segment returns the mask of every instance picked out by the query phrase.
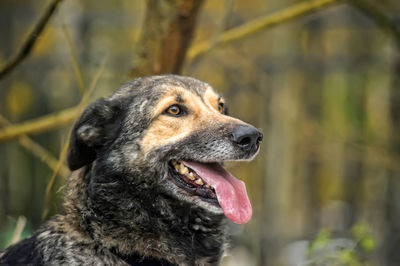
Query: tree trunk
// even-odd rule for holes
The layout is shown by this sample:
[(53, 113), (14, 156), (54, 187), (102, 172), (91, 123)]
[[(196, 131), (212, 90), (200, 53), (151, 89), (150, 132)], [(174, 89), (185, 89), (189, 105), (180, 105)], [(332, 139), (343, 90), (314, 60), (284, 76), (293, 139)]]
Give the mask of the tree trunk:
[(141, 35), (137, 45), (137, 49), (138, 55), (131, 70), (131, 75), (134, 77), (156, 74), (169, 73), (179, 74), (182, 68), (186, 53), (192, 39), (197, 19), (203, 0), (147, 0), (147, 9)]

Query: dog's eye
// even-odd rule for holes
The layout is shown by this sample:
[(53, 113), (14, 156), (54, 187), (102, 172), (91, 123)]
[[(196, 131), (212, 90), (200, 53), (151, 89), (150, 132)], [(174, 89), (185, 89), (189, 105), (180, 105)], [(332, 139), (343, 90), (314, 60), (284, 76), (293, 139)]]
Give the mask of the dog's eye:
[(224, 112), (225, 114), (225, 104), (222, 102), (221, 101), (218, 105), (218, 111), (223, 114)]
[(173, 105), (169, 107), (168, 107), (165, 112), (167, 114), (173, 116), (179, 116), (183, 114), (183, 111), (181, 107), (177, 105)]

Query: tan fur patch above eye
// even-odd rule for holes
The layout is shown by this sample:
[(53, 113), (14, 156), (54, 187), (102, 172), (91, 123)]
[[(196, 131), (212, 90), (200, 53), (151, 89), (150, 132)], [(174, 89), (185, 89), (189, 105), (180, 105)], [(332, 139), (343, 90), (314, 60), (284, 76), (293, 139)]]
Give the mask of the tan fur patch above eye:
[[(151, 125), (146, 132), (144, 137), (141, 143), (142, 151), (145, 155), (151, 150), (169, 143), (177, 142), (190, 134), (193, 130), (193, 120), (195, 116), (194, 113), (198, 113), (198, 110), (192, 110), (192, 106), (201, 104), (200, 98), (189, 91), (182, 88), (173, 88), (168, 90), (152, 111), (154, 119)], [(167, 108), (174, 104), (178, 104), (186, 107), (186, 109), (190, 110), (190, 114), (180, 117), (175, 117), (162, 114)], [(180, 103), (176, 100), (178, 95), (185, 102)]]
[(220, 97), (212, 88), (208, 88), (205, 92), (203, 97), (205, 102), (209, 105), (214, 109), (218, 111), (218, 105)]
[(176, 88), (171, 88), (167, 90), (165, 94), (160, 100), (153, 110), (153, 115), (156, 116), (160, 114), (167, 108), (171, 105), (178, 102), (176, 102), (176, 98), (179, 94), (182, 98), (191, 98), (191, 93), (184, 89), (179, 87), (174, 87)]

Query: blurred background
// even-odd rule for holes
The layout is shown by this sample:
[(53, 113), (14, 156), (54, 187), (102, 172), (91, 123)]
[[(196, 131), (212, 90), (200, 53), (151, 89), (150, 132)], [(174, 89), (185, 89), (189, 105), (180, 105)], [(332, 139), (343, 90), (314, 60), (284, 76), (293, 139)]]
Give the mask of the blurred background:
[[(162, 73), (178, 73), (204, 80), (221, 92), (229, 100), (230, 114), (262, 128), (264, 139), (260, 153), (253, 162), (228, 164), (232, 173), (245, 181), (254, 211), (252, 220), (244, 226), (232, 226), (233, 241), (230, 256), (224, 259), (223, 265), (265, 265), (269, 266), (326, 265), (400, 265), (400, 2), (396, 0), (358, 0), (346, 1), (324, 0), (303, 1), (293, 0), (227, 0), (223, 1), (155, 0), (142, 1), (124, 0), (78, 0), (50, 1), (0, 0), (0, 69), (18, 62), (5, 72), (0, 72), (0, 249), (28, 235), (53, 214), (61, 212), (62, 186), (69, 173), (63, 162), (69, 130), (80, 109), (95, 98), (107, 96), (125, 82), (138, 76)], [(172, 38), (175, 28), (183, 29), (178, 41)], [(169, 16), (179, 19), (168, 20)]]

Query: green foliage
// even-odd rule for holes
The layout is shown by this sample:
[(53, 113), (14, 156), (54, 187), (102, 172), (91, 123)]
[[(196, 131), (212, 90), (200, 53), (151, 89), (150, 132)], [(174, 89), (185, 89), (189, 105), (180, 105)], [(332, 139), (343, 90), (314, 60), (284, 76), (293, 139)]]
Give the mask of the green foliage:
[(354, 239), (358, 242), (361, 248), (365, 251), (369, 252), (373, 250), (375, 250), (374, 249), (376, 245), (374, 237), (371, 235), (371, 231), (366, 223), (358, 223), (352, 227), (352, 235)]
[(307, 252), (307, 257), (310, 258), (317, 250), (321, 250), (325, 248), (329, 242), (331, 234), (331, 230), (326, 228), (322, 228), (324, 229), (321, 229), (315, 240), (311, 243)]
[(308, 260), (306, 265), (311, 266), (367, 266), (372, 265), (365, 259), (369, 252), (373, 251), (376, 245), (374, 237), (372, 235), (368, 225), (364, 223), (357, 223), (350, 229), (350, 238), (346, 239), (335, 239), (331, 237), (332, 233), (330, 229), (326, 228), (323, 228), (309, 246), (307, 253), (307, 258)]

